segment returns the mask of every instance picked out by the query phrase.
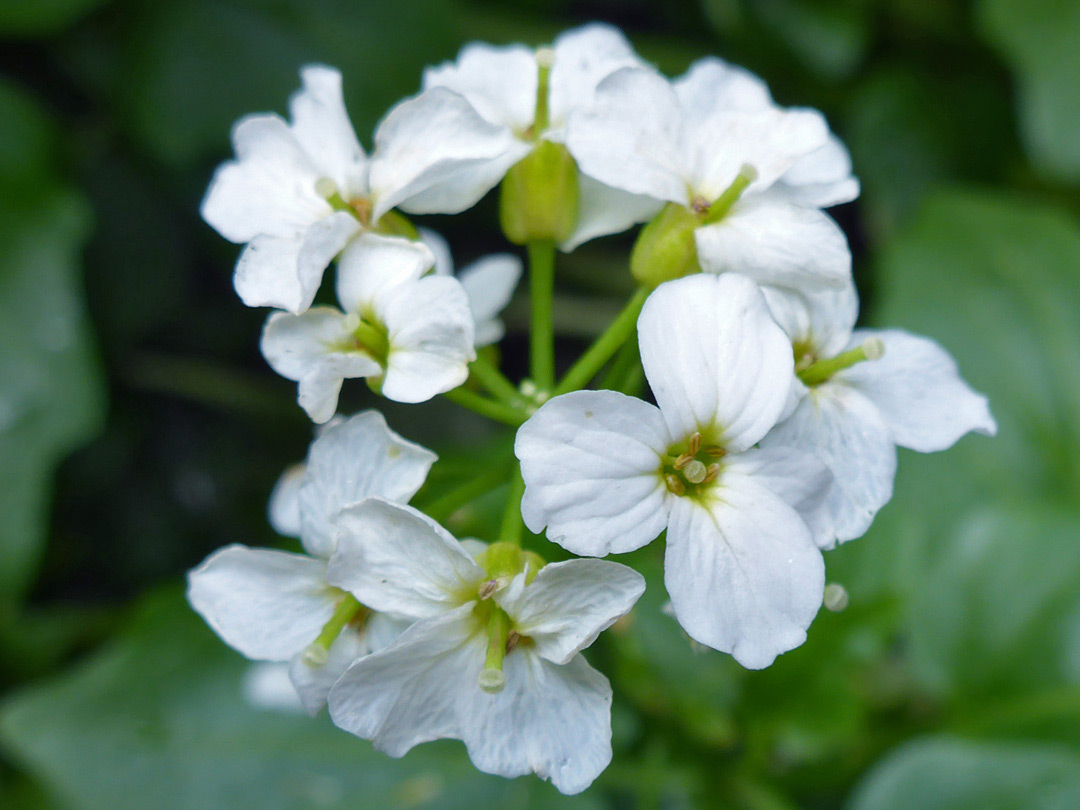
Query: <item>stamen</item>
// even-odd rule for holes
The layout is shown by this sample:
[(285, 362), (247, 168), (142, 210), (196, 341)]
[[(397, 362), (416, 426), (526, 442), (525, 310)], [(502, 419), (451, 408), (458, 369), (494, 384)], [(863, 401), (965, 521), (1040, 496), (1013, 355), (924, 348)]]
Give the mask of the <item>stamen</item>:
[(506, 645), (506, 654), (508, 654), (514, 650), (521, 639), (520, 634), (515, 630), (511, 630), (508, 635)]
[(664, 478), (667, 489), (674, 494), (680, 496), (685, 495), (686, 490), (685, 486), (678, 476), (671, 474), (666, 474)]
[(701, 446), (702, 437), (700, 432), (695, 432), (689, 437), (688, 444), (688, 454), (692, 456), (696, 456), (700, 450)]
[(688, 452), (680, 455), (673, 464), (673, 468), (678, 471), (681, 470), (694, 460), (694, 454)]
[(716, 479), (721, 471), (721, 466), (717, 463), (711, 463), (706, 469), (706, 475), (702, 482), (704, 484), (710, 483)]
[(718, 445), (710, 445), (705, 447), (705, 452), (709, 457), (716, 458), (720, 458), (726, 456), (726, 450), (722, 447)]
[(478, 596), (481, 601), (486, 600), (492, 597), (499, 589), (499, 583), (497, 579), (492, 579), (481, 583), (478, 589)]
[(682, 472), (687, 481), (694, 484), (700, 484), (704, 482), (707, 474), (707, 467), (701, 462), (695, 459), (686, 465)]

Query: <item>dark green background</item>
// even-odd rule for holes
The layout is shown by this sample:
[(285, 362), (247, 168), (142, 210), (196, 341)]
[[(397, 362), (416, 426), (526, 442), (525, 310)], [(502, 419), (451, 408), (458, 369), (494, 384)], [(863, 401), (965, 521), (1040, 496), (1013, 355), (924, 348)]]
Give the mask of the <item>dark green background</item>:
[[(0, 732), (0, 807), (11, 810), (575, 807), (903, 810), (952, 808), (1066, 810), (1080, 806), (1080, 4), (1073, 0), (708, 0), (502, 3), (456, 0), (5, 0), (0, 5)], [(292, 386), (267, 370), (256, 349), (263, 312), (245, 309), (230, 289), (235, 250), (200, 221), (196, 209), (214, 166), (228, 155), (228, 126), (244, 112), (283, 108), (303, 63), (318, 59), (343, 69), (350, 112), (363, 141), (390, 104), (417, 89), (422, 65), (450, 58), (465, 40), (546, 42), (560, 30), (594, 18), (620, 24), (644, 56), (674, 74), (705, 53), (722, 55), (763, 75), (781, 103), (820, 107), (851, 150), (864, 195), (834, 212), (851, 239), (866, 321), (934, 336), (955, 354), (967, 379), (989, 395), (1001, 429), (999, 438), (968, 437), (950, 452), (928, 457), (902, 451), (896, 496), (867, 536), (827, 555), (829, 579), (849, 589), (850, 607), (818, 617), (807, 643), (763, 672), (745, 672), (722, 654), (694, 649), (660, 611), (659, 543), (632, 556), (652, 584), (630, 623), (589, 652), (615, 685), (615, 762), (586, 794), (567, 800), (536, 779), (501, 780), (475, 773), (457, 742), (431, 744), (393, 761), (327, 723), (248, 709), (237, 688), (246, 664), (213, 636), (182, 600), (181, 573), (223, 543), (276, 544), (263, 516), (267, 494), (283, 466), (301, 458), (312, 433)], [(591, 243), (561, 262), (556, 316), (562, 364), (608, 321), (629, 288), (626, 235)], [(444, 403), (385, 407), (392, 427), (444, 454), (422, 498), (436, 497), (460, 476), (466, 454), (497, 459), (507, 437)], [(425, 219), (448, 236), (460, 263), (504, 247), (490, 199), (462, 217)], [(504, 359), (512, 377), (524, 372), (524, 309), (514, 301)], [(499, 493), (452, 519), (455, 531), (485, 534), (499, 507)], [(373, 404), (361, 386), (348, 386), (344, 411)]]

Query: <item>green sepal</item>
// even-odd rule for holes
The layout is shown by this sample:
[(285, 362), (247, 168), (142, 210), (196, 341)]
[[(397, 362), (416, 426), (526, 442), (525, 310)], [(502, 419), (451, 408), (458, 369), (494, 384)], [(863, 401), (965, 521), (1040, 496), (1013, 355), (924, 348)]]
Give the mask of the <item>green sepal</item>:
[(576, 163), (564, 145), (542, 139), (531, 152), (508, 171), (501, 184), (499, 214), (501, 227), (508, 240), (517, 245), (540, 241), (564, 242), (573, 232), (577, 224), (580, 193), (579, 174)]

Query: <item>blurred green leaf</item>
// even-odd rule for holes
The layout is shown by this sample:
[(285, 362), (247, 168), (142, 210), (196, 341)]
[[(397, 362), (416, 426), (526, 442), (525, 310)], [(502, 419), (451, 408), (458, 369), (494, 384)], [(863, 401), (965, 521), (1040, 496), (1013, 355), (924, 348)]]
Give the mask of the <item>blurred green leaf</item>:
[[(927, 574), (912, 605), (911, 631), (912, 659), (915, 672), (925, 684), (954, 703), (966, 704), (977, 712), (994, 710), (986, 701), (989, 696), (1071, 685), (1080, 688), (1080, 594), (1076, 586), (1080, 579), (1080, 510), (1031, 505), (1019, 508), (997, 508), (980, 513), (966, 525)], [(1073, 720), (1080, 725), (1080, 714), (1073, 714)]]
[(870, 4), (867, 0), (834, 0), (824, 3), (819, 0), (759, 0), (748, 5), (768, 29), (781, 39), (792, 53), (808, 68), (821, 78), (832, 81), (848, 76), (858, 68), (865, 54), (871, 37)]
[(9, 36), (33, 36), (54, 33), (74, 23), (95, 8), (104, 4), (106, 0), (18, 0), (9, 0), (0, 5), (0, 35)]
[(0, 175), (18, 180), (0, 191), (0, 381), (0, 514), (0, 607), (8, 607), (18, 599), (33, 570), (48, 527), (51, 482), (56, 465), (65, 454), (97, 432), (103, 415), (103, 392), (95, 360), (93, 342), (82, 302), (80, 253), (89, 229), (90, 215), (83, 197), (61, 188), (52, 172), (49, 150), (54, 134), (46, 117), (13, 90), (0, 92), (0, 120), (15, 122), (13, 139), (6, 138), (0, 157)]
[(324, 716), (318, 719), (252, 708), (241, 696), (241, 680), (248, 664), (222, 644), (187, 605), (177, 590), (168, 590), (145, 600), (128, 630), (114, 644), (68, 674), (14, 695), (0, 713), (0, 743), (71, 810), (144, 810), (151, 807), (178, 810), (303, 810), (311, 808), (417, 808), (474, 810), (481, 807), (593, 808), (592, 799), (561, 797), (551, 786), (531, 777), (509, 781), (476, 772), (458, 742), (426, 744), (399, 761), (373, 751), (370, 745), (333, 727)]
[(1080, 73), (1080, 4), (1072, 0), (982, 0), (978, 6), (980, 24), (987, 39), (1000, 50), (1013, 69), (1018, 84), (1021, 130), (1033, 162), (1046, 172), (1072, 182), (1080, 182), (1080, 86), (1076, 80)]
[(130, 48), (126, 68), (112, 79), (122, 84), (108, 91), (120, 97), (126, 117), (157, 158), (172, 166), (189, 166), (206, 155), (225, 154), (230, 125), (242, 115), (263, 111), (285, 112), (288, 95), (299, 87), (298, 69), (306, 63), (325, 62), (342, 70), (349, 113), (363, 144), (371, 148), (370, 130), (393, 102), (419, 89), (422, 66), (451, 56), (457, 44), (451, 0), (413, 0), (392, 4), (363, 0), (180, 0), (168, 3), (143, 2), (136, 13), (125, 16), (124, 25)]
[(846, 806), (848, 810), (1018, 810), (1065, 810), (1076, 805), (1067, 802), (1078, 795), (1080, 787), (1080, 757), (1067, 750), (1051, 746), (995, 745), (978, 744), (949, 738), (929, 738), (913, 741), (896, 750), (865, 776)]
[(907, 230), (898, 235), (882, 256), (872, 321), (876, 325), (898, 327), (936, 339), (955, 356), (964, 379), (988, 396), (1000, 429), (997, 437), (968, 436), (947, 452), (927, 455), (901, 451), (895, 496), (865, 538), (846, 545), (830, 556), (830, 567), (855, 595), (913, 588), (933, 558), (948, 548), (953, 529), (972, 505), (1010, 498), (1074, 500), (1080, 492), (1080, 425), (1074, 415), (1080, 392), (1080, 230), (1072, 217), (1055, 207), (1005, 194), (943, 191), (930, 199)]

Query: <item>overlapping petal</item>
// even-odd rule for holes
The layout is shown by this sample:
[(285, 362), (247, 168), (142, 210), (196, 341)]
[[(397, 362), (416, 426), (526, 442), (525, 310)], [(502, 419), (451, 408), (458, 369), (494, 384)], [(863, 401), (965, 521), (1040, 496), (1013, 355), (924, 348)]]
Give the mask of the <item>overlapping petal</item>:
[(424, 69), (423, 88), (445, 87), (465, 97), (480, 115), (489, 122), (505, 126), (518, 133), (523, 133), (533, 124), (537, 97), (538, 67), (534, 52), (523, 45), (495, 46), (485, 43), (470, 43), (461, 50), (456, 61)]
[(498, 342), (504, 334), (504, 327), (498, 316), (510, 301), (522, 275), (523, 269), (519, 258), (511, 254), (495, 254), (480, 259), (464, 268), (459, 274), (458, 278), (468, 298), (469, 304), (475, 323), (475, 344), (477, 348)]
[(435, 264), (435, 256), (427, 244), (402, 238), (365, 233), (351, 243), (341, 255), (338, 266), (336, 290), (339, 302), (344, 311), (371, 318), (381, 294), (389, 290), (419, 279)]
[(733, 274), (717, 276), (701, 274), (662, 284), (647, 300), (637, 323), (643, 367), (672, 438), (684, 439), (698, 430), (722, 442), (729, 451), (743, 451), (757, 442), (774, 425), (785, 406), (793, 377), (793, 361), (790, 341), (772, 319), (760, 290), (749, 279)]
[(665, 502), (668, 496), (660, 471), (661, 458), (672, 441), (658, 409), (640, 400), (611, 391), (582, 391), (556, 397), (541, 407), (518, 431), (515, 446), (526, 488), (522, 503), (522, 517), (531, 531), (540, 532), (547, 526), (547, 537), (575, 553), (596, 556), (629, 551), (648, 543), (662, 531), (667, 519)]

